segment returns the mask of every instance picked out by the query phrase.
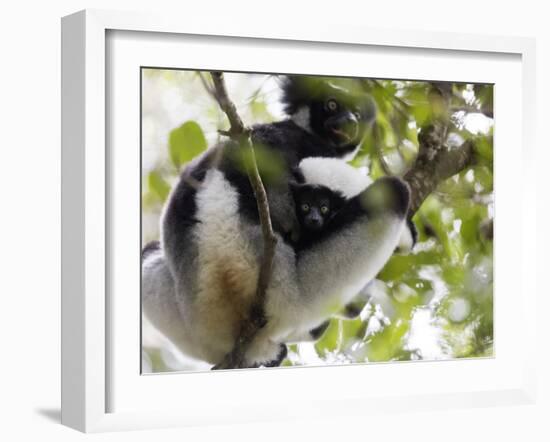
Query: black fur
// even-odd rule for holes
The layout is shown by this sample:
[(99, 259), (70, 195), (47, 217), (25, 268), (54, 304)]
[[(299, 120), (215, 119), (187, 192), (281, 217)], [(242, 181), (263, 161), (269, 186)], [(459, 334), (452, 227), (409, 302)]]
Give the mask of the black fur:
[(417, 243), (418, 239), (418, 231), (414, 222), (413, 222), (411, 216), (407, 217), (407, 225), (411, 234), (412, 238), (412, 244), (413, 246)]
[(364, 307), (364, 305), (360, 305), (357, 303), (351, 302), (344, 307), (343, 312), (342, 312), (345, 317), (349, 319), (353, 319), (358, 317), (362, 311)]
[(315, 340), (317, 340), (322, 336), (329, 326), (330, 324), (330, 320), (327, 320), (320, 325), (313, 329), (309, 332), (311, 337)]
[(166, 255), (170, 257), (169, 263), (173, 266), (172, 271), (178, 271), (183, 259), (187, 244), (187, 236), (190, 228), (198, 222), (195, 217), (196, 211), (196, 193), (206, 174), (218, 157), (219, 153), (219, 147), (215, 147), (205, 155), (198, 158), (191, 162), (183, 172), (178, 183), (171, 194), (168, 204), (168, 208), (165, 215), (164, 224), (169, 230), (163, 239)]
[[(325, 230), (332, 231), (331, 227), (331, 222), (346, 203), (345, 197), (339, 193), (332, 190), (324, 186), (307, 184), (296, 184), (292, 183), (291, 187), (296, 209), (296, 214), (300, 227), (298, 240), (294, 242), (294, 247), (296, 251), (300, 251), (310, 247), (322, 237)], [(323, 214), (320, 209), (324, 206), (328, 209), (327, 213)], [(308, 206), (307, 212), (302, 209), (303, 204)], [(310, 221), (316, 221), (317, 225), (312, 225)]]

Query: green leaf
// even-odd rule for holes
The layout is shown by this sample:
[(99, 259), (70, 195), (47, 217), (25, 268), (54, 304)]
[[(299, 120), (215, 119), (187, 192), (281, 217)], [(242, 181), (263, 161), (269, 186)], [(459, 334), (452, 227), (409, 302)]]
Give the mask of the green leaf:
[(338, 342), (339, 334), (341, 326), (341, 320), (333, 318), (330, 322), (329, 326), (321, 338), (315, 345), (317, 353), (321, 355), (321, 356), (328, 352), (336, 350), (338, 347)]
[(268, 109), (267, 104), (263, 101), (255, 99), (250, 103), (250, 109), (254, 119), (260, 121), (265, 122), (269, 122), (273, 120), (273, 118)]
[(492, 138), (486, 137), (480, 137), (475, 140), (474, 146), (474, 150), (478, 157), (478, 159), (483, 160), (487, 162), (492, 166), (493, 160), (493, 142)]
[(169, 137), (169, 151), (171, 160), (175, 167), (178, 168), (182, 165), (188, 162), (207, 148), (206, 140), (203, 132), (199, 124), (194, 121), (187, 121), (179, 127), (171, 131)]
[(388, 361), (396, 358), (401, 351), (404, 344), (404, 338), (410, 327), (410, 321), (399, 321), (386, 327), (381, 331), (372, 336), (372, 337), (368, 343), (368, 359), (373, 362)]
[[(286, 179), (285, 160), (280, 152), (274, 149), (266, 147), (258, 143), (253, 145), (257, 167), (264, 184), (276, 184), (280, 183), (282, 179)], [(243, 146), (238, 147), (240, 148), (228, 151), (228, 155), (231, 160), (238, 169), (246, 175), (247, 170), (252, 164), (252, 153)]]
[(159, 199), (163, 202), (165, 201), (170, 191), (170, 186), (158, 172), (153, 171), (148, 174), (148, 184), (149, 188), (153, 193), (157, 195)]
[(440, 261), (440, 257), (435, 251), (424, 251), (413, 255), (393, 255), (384, 267), (382, 271), (378, 274), (377, 278), (387, 282), (388, 281), (397, 281), (404, 277), (409, 271), (417, 266), (426, 265), (437, 265)]

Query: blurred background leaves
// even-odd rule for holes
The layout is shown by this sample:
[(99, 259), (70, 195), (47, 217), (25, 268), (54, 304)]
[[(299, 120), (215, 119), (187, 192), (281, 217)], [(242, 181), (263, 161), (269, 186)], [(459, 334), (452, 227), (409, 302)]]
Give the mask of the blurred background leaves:
[[(419, 241), (411, 254), (394, 254), (379, 275), (357, 298), (359, 316), (354, 319), (333, 318), (328, 329), (318, 342), (292, 344), (283, 365), (325, 364), (493, 356), (493, 152), (492, 85), (439, 83), (450, 93), (450, 101), (444, 107), (431, 92), (432, 86), (429, 82), (394, 80), (365, 80), (365, 86), (376, 102), (378, 112), (375, 123), (366, 136), (357, 155), (350, 163), (374, 179), (387, 174), (403, 175), (417, 158), (419, 130), (444, 111), (449, 113), (450, 124), (445, 144), (449, 150), (459, 146), (467, 139), (474, 139), (475, 165), (444, 182), (425, 201), (413, 219), (419, 231)], [(220, 139), (218, 130), (227, 128), (225, 117), (204, 87), (205, 77), (193, 71), (142, 69), (142, 243), (159, 238), (158, 223), (163, 204), (184, 165)], [(246, 124), (263, 123), (284, 118), (276, 75), (229, 74), (225, 76), (229, 92)], [(143, 321), (144, 372), (205, 369), (204, 364), (179, 354), (148, 322)], [(277, 161), (259, 147), (257, 156), (264, 174), (277, 173)]]
[(198, 123), (194, 121), (188, 121), (180, 126), (172, 130), (169, 135), (169, 145), (170, 159), (178, 171), (181, 166), (190, 161), (196, 156), (203, 152), (207, 147), (207, 143), (202, 129)]

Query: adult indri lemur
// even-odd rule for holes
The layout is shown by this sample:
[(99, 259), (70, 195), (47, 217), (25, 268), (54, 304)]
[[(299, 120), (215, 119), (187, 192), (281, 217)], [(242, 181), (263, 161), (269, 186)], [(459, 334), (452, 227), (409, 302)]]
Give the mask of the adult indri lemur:
[[(408, 187), (398, 178), (381, 179), (347, 200), (341, 210), (344, 215), (338, 227), (297, 254), (292, 245), (284, 240), (295, 226), (295, 208), (289, 185), (292, 172), (304, 158), (315, 157), (342, 159), (356, 150), (365, 130), (374, 118), (375, 108), (371, 99), (362, 91), (360, 82), (355, 80), (302, 77), (288, 77), (283, 81), (284, 101), (290, 118), (284, 121), (254, 126), (252, 130), (252, 143), (269, 151), (283, 166), (277, 176), (262, 176), (267, 192), (274, 229), (279, 238), (274, 259), (272, 276), (266, 295), (265, 311), (268, 322), (259, 332), (246, 355), (247, 366), (267, 364), (280, 359), (282, 343), (295, 341), (320, 325), (332, 314), (335, 306), (345, 305), (372, 279), (391, 255), (402, 232), (409, 203)], [(216, 365), (233, 348), (241, 322), (247, 315), (254, 297), (263, 247), (256, 202), (240, 157), (241, 147), (229, 141), (212, 148), (189, 165), (172, 191), (166, 204), (161, 223), (161, 247), (150, 245), (144, 249), (142, 269), (142, 310), (152, 323), (186, 354)], [(328, 160), (329, 170), (335, 160)]]

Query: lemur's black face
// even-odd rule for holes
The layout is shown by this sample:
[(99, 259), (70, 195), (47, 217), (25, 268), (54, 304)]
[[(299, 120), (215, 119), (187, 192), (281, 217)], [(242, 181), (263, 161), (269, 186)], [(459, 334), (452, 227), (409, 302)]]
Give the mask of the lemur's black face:
[(295, 203), (297, 218), (302, 228), (308, 231), (317, 232), (321, 231), (333, 217), (343, 204), (344, 198), (327, 188), (322, 186), (303, 184), (293, 184), (292, 189)]
[(343, 97), (339, 97), (335, 94), (323, 100), (315, 100), (311, 102), (309, 106), (310, 118), (310, 125), (313, 131), (325, 139), (331, 140), (334, 145), (339, 146), (356, 145), (360, 142), (362, 133), (362, 114), (361, 109), (357, 103), (354, 103), (350, 100), (344, 101)]
[(310, 130), (338, 148), (348, 148), (359, 144), (367, 127), (373, 121), (376, 111), (372, 98), (365, 92), (359, 79), (349, 79), (289, 76), (283, 84), (284, 100), (286, 107), (286, 111), (304, 126), (308, 126)]

